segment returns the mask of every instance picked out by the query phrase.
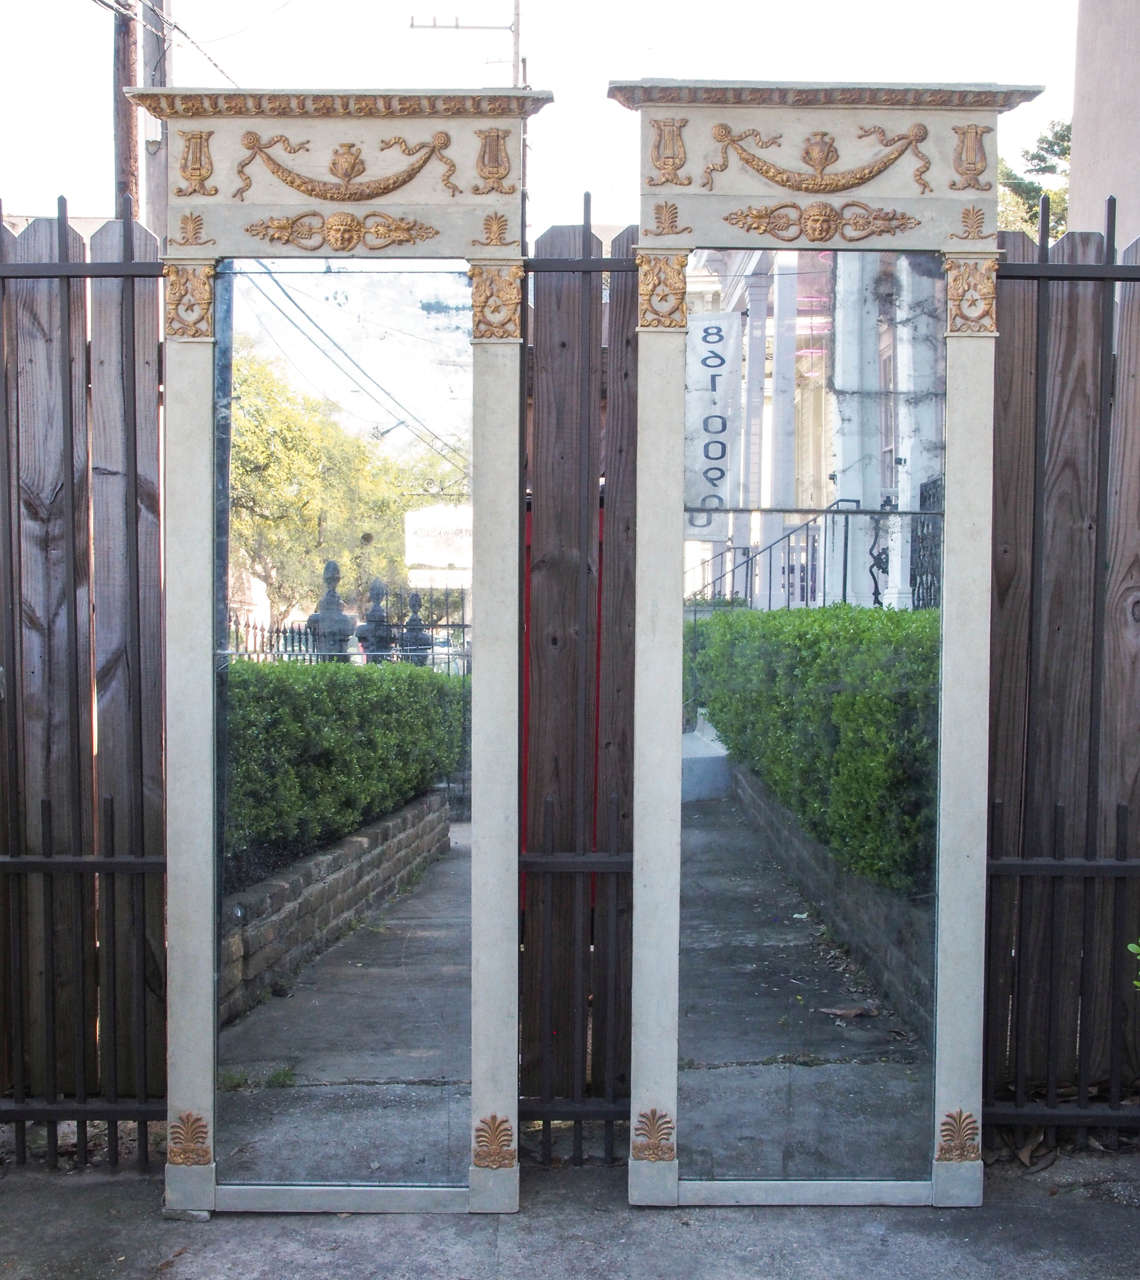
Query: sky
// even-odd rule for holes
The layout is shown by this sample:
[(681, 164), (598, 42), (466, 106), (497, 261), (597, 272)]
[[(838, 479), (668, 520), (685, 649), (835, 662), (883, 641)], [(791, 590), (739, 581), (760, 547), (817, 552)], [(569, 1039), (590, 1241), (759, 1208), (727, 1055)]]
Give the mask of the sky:
[[(998, 83), (1046, 86), (1040, 99), (1000, 118), (999, 151), (1014, 167), (1051, 120), (1071, 117), (1077, 0), (997, 0), (971, 7), (912, 0), (884, 8), (836, 0), (777, 6), (749, 0), (720, 0), (716, 5), (642, 0), (521, 0), (521, 48), (531, 86), (552, 91), (556, 100), (530, 122), (528, 172), (532, 236), (549, 225), (580, 220), (583, 191), (590, 190), (595, 224), (621, 226), (637, 220), (637, 116), (605, 98), (608, 81), (643, 78), (799, 81)], [(309, 0), (167, 0), (168, 11), (187, 36), (175, 34), (169, 83), (180, 87), (282, 89), (478, 88), (511, 84), (511, 38), (508, 31), (413, 30), (410, 22), (508, 27), (512, 0), (340, 0), (318, 7)], [(0, 104), (0, 197), (5, 213), (48, 215), (65, 194), (73, 217), (109, 215), (112, 205), (112, 14), (95, 0), (22, 1), (5, 5)]]

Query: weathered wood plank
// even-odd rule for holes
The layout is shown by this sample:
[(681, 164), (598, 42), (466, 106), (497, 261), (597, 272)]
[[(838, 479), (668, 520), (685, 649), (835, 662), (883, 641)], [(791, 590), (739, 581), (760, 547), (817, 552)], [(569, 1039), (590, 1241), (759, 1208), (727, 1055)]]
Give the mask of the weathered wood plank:
[[(1090, 283), (1049, 284), (1049, 352), (1043, 464), (1039, 468), (1040, 545), (1031, 624), (1030, 709), (1026, 775), (1025, 848), (1027, 856), (1049, 856), (1055, 849), (1054, 814), (1063, 809), (1065, 856), (1084, 857), (1089, 751), (1097, 448), (1100, 365), (1100, 286)], [(1051, 930), (1042, 890), (1027, 935), (1020, 938), (1020, 963), (1028, 963), (1039, 976), (1051, 970), (1053, 983), (1038, 979), (1029, 992), (1029, 1025), (1037, 1033), (1025, 1049), (1032, 1079), (1045, 1079), (1051, 1069), (1058, 1083), (1071, 1083), (1077, 1078), (1079, 1034), (1088, 1048), (1090, 1027), (1081, 1023), (1082, 940), (1085, 930), (1085, 889), (1079, 881), (1057, 887), (1056, 930)], [(1051, 263), (1096, 262), (1102, 257), (1102, 237), (1094, 233), (1069, 233), (1050, 250)], [(1050, 1063), (1050, 1037), (1055, 1051)]]
[[(1123, 284), (1119, 289), (1115, 389), (1112, 414), (1107, 521), (1103, 688), (1099, 766), (1099, 856), (1111, 859), (1117, 846), (1117, 807), (1127, 808), (1126, 834), (1121, 844), (1129, 861), (1140, 858), (1140, 531), (1140, 284)], [(1122, 1010), (1114, 1000), (1108, 1009), (1110, 1028), (1114, 1018), (1122, 1018), (1125, 1079), (1140, 1076), (1140, 1000), (1126, 998)], [(1126, 895), (1125, 919), (1134, 923), (1133, 936), (1140, 933), (1140, 884), (1117, 888)], [(1126, 249), (1121, 260), (1128, 265), (1140, 264), (1139, 240)]]
[[(634, 618), (635, 595), (637, 276), (631, 271), (611, 276), (607, 322), (608, 370), (602, 440), (602, 472), (605, 477), (601, 575), (601, 608), (596, 816), (598, 843), (613, 853), (632, 851)], [(617, 880), (616, 893), (600, 878), (596, 905), (593, 991), (595, 1018), (606, 1034), (594, 1036), (592, 1078), (598, 1091), (611, 1087), (616, 1097), (624, 1096), (629, 1090), (632, 878), (627, 876)], [(636, 224), (614, 238), (611, 257), (630, 257), (639, 234)], [(614, 1002), (610, 1008), (608, 975), (612, 962)], [(613, 1079), (608, 1078), (607, 1063), (613, 1063)]]
[[(0, 687), (0, 748), (5, 754), (0, 770), (0, 846), (8, 856), (19, 852), (19, 702), (14, 696), (14, 675), (19, 669), (14, 611), (11, 606), (16, 593), (13, 578), (16, 498), (14, 438), (10, 428), (15, 416), (9, 390), (14, 391), (14, 371), (10, 378), (9, 367), (15, 353), (9, 338), (11, 316), (6, 283), (0, 281), (0, 538), (4, 538), (3, 554), (0, 558), (0, 596), (5, 604), (0, 624), (0, 664), (5, 672)], [(0, 995), (0, 1094), (13, 1087), (13, 1015), (16, 1004), (12, 1001), (10, 887), (6, 879), (0, 886)], [(7, 261), (13, 253), (15, 237), (0, 222), (0, 261)]]
[[(49, 280), (16, 282), (11, 286), (15, 308), (20, 558), (21, 699), (23, 710), (24, 807), (28, 849), (43, 853), (91, 851), (94, 774), (91, 627), (90, 466), (86, 406), (86, 330), (83, 286), (69, 285), (68, 311), (63, 311), (61, 284)], [(76, 1052), (86, 1054), (89, 1081), (94, 1085), (95, 1001), (92, 971), (88, 991), (79, 990), (72, 962), (77, 945), (93, 951), (93, 933), (76, 942), (76, 921), (87, 936), (91, 925), (89, 903), (76, 903), (74, 886), (57, 877), (51, 889), (55, 961), (52, 973), (45, 952), (43, 884), (36, 876), (28, 890), (28, 991), (54, 1000), (54, 1029), (43, 1024), (40, 998), (30, 1003), (29, 1043), (34, 1091), (72, 1090), (78, 1067)], [(13, 259), (26, 262), (59, 260), (57, 222), (38, 218), (15, 241)], [(72, 231), (68, 237), (65, 256), (74, 261), (85, 257), (82, 239)], [(41, 818), (46, 803), (52, 815), (52, 848), (46, 848)], [(70, 364), (65, 375), (62, 364), (65, 334), (70, 343)], [(65, 455), (68, 401), (71, 415), (71, 452)], [(47, 1060), (53, 1031), (56, 1051), (54, 1064)], [(77, 1041), (74, 1028), (83, 1023), (83, 1036)]]
[[(999, 336), (995, 355), (995, 399), (991, 649), (990, 742), (991, 857), (1015, 856), (1021, 847), (1028, 694), (1029, 625), (1032, 569), (1037, 284), (999, 280), (998, 297)], [(1007, 1083), (1013, 1076), (1012, 1042), (1009, 1034), (1011, 1006), (1015, 988), (1013, 963), (1021, 886), (1013, 877), (991, 882), (988, 921), (990, 941), (986, 991), (987, 1080)], [(998, 243), (1011, 261), (1034, 261), (1037, 247), (1024, 233), (1000, 233)]]
[[(114, 847), (120, 855), (161, 856), (163, 849), (162, 680), (159, 477), (159, 282), (108, 278), (92, 281), (91, 369), (92, 494), (95, 565), (95, 646), (100, 794), (115, 799)], [(129, 877), (119, 877), (116, 889), (117, 1008), (117, 1090), (122, 1094), (136, 1093), (134, 1046), (130, 1030), (138, 993), (130, 989), (131, 958), (140, 926)], [(147, 1093), (163, 1091), (165, 1064), (163, 900), (161, 880), (150, 876), (145, 901), (147, 969), (155, 979), (145, 992), (147, 1028)], [(116, 261), (123, 257), (123, 223), (112, 220), (91, 236), (91, 254), (98, 261)], [(134, 260), (156, 260), (158, 247), (154, 236), (137, 224), (132, 224), (131, 253)], [(123, 325), (133, 321), (133, 370), (125, 343), (131, 340)], [(133, 316), (123, 291), (133, 290)], [(128, 448), (131, 434), (135, 437), (133, 461)], [(128, 394), (127, 378), (133, 376), (133, 394)]]
[[(534, 418), (527, 479), (531, 494), (530, 613), (527, 641), (529, 677), (526, 778), (527, 812), (526, 849), (540, 851), (551, 835), (556, 852), (587, 851), (592, 832), (597, 618), (597, 501), (600, 423), (600, 277), (558, 272), (534, 276)], [(554, 982), (550, 996), (553, 1001), (556, 1096), (568, 1096), (573, 1082), (574, 966), (586, 959), (574, 957), (574, 890), (570, 877), (529, 875), (527, 879), (521, 1007), (523, 1093), (531, 1097), (541, 1091), (541, 1073), (537, 1066), (541, 1033), (540, 976), (531, 960), (539, 954), (543, 916), (550, 921)], [(582, 252), (582, 231), (576, 227), (554, 227), (537, 240), (535, 257), (576, 257)], [(582, 351), (583, 306), (589, 308), (591, 350)], [(582, 514), (584, 502), (591, 502), (591, 518), (584, 532)], [(600, 242), (594, 237), (591, 252), (600, 256)], [(552, 833), (543, 829), (552, 813)]]

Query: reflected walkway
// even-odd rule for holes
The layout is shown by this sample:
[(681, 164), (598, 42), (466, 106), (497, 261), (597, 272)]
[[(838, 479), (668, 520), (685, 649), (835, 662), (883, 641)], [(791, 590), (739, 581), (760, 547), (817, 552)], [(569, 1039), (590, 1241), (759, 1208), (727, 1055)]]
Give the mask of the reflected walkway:
[(470, 1028), (470, 826), (452, 824), (452, 849), (429, 867), (415, 890), (385, 905), (300, 972), (286, 995), (272, 998), (220, 1033), (216, 1149), (220, 1182), (410, 1183), (465, 1186), (469, 1161)]
[(682, 1179), (929, 1178), (931, 1131), (930, 1060), (926, 1048), (839, 948), (833, 946), (801, 895), (783, 878), (777, 861), (733, 798), (697, 801), (683, 806), (680, 975), (678, 1145)]

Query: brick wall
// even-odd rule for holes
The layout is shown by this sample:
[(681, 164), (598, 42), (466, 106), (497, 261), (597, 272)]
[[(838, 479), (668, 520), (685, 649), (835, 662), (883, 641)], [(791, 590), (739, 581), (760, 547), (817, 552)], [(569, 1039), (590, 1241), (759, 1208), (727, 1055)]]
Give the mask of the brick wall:
[(733, 766), (734, 793), (763, 836), (773, 858), (827, 926), (836, 940), (848, 949), (886, 999), (917, 1034), (930, 1044), (933, 1010), (933, 895), (912, 898), (879, 886), (842, 868), (833, 852), (803, 832), (793, 815), (773, 797), (757, 775), (739, 766)]
[(218, 993), (220, 1020), (223, 1025), (241, 1015), (345, 933), (356, 922), (388, 898), (413, 884), (428, 864), (450, 849), (447, 797), (438, 790), (413, 801), (400, 810), (295, 863), (278, 874), (223, 899)]

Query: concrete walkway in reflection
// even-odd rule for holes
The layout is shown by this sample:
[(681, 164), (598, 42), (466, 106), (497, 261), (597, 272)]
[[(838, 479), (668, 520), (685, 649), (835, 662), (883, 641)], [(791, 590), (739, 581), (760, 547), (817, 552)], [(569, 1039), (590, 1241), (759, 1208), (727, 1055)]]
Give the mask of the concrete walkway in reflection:
[(287, 995), (270, 998), (220, 1034), (217, 1148), (220, 1181), (415, 1182), (461, 1185), (467, 1180), (470, 1076), (470, 838), (468, 825), (452, 824), (452, 849), (428, 868), (413, 891), (385, 905), (300, 972)]
[(683, 805), (682, 841), (678, 1123), (680, 1171), (682, 1178), (876, 1178), (928, 1179), (933, 1129), (930, 1053), (843, 952), (829, 943), (825, 929), (781, 872), (778, 851), (767, 846), (734, 799), (727, 797)]

